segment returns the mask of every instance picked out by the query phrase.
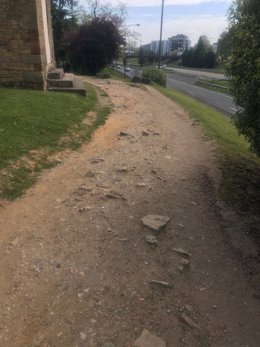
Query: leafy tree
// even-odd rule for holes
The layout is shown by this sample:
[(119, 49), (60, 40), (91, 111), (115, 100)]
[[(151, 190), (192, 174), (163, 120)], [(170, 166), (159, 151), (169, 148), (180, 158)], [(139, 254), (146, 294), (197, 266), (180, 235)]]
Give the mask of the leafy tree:
[(145, 50), (145, 56), (149, 64), (154, 64), (156, 57), (156, 56), (155, 52), (147, 50)]
[(139, 52), (138, 61), (141, 67), (143, 67), (144, 63), (145, 65), (146, 60), (144, 50), (143, 48), (140, 48)]
[(239, 131), (246, 137), (250, 144), (253, 151), (260, 156), (260, 0), (235, 0), (230, 8), (229, 22), (230, 30), (232, 38), (231, 43), (231, 54), (226, 67), (226, 73), (229, 78), (231, 91), (234, 97), (235, 102), (239, 108), (237, 112), (235, 123)]
[(80, 26), (76, 34), (71, 38), (70, 51), (71, 58), (73, 65), (83, 73), (88, 73), (94, 75), (101, 70), (107, 65), (112, 63), (118, 56), (120, 46), (124, 41), (118, 30), (113, 22), (109, 20), (97, 18), (92, 19), (94, 20)]
[(204, 39), (201, 35), (196, 46), (194, 50), (193, 56), (192, 59), (194, 67), (202, 68), (205, 67), (205, 59), (206, 49)]
[(231, 30), (226, 30), (228, 31), (225, 31), (221, 34), (219, 39), (218, 42), (218, 48), (217, 50), (219, 61), (224, 63), (231, 54), (232, 39)]
[(63, 38), (66, 33), (76, 30), (77, 26), (77, 15), (76, 10), (78, 6), (78, 0), (51, 0), (52, 19), (53, 33), (54, 42), (55, 56), (57, 61), (65, 59), (66, 54), (63, 43)]
[(189, 50), (185, 50), (182, 55), (182, 65), (184, 66), (202, 68), (213, 68), (215, 65), (216, 61), (216, 57), (210, 45), (210, 43), (207, 37), (207, 36), (204, 35), (199, 38), (198, 42), (194, 48), (192, 46)]
[(213, 68), (215, 65), (216, 60), (216, 56), (211, 48), (205, 55), (205, 67), (208, 68)]
[(118, 29), (122, 27), (127, 17), (127, 9), (125, 4), (121, 3), (118, 4), (118, 6), (114, 6), (109, 2), (101, 0), (86, 0), (90, 12), (89, 14), (91, 18), (98, 18), (112, 21), (117, 28)]

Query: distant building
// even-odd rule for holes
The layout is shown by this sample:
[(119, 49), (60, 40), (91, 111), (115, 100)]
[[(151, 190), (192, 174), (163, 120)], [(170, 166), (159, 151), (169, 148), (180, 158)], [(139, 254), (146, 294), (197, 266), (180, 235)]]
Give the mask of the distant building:
[(157, 54), (159, 53), (159, 43), (160, 41), (158, 40), (156, 41), (152, 41), (151, 44), (151, 51)]
[[(188, 36), (181, 34), (177, 34), (179, 35), (173, 36), (171, 37), (166, 40), (162, 40), (161, 49), (161, 55), (163, 56), (170, 55), (174, 53), (178, 54), (176, 55), (181, 55), (184, 51), (185, 49), (189, 49), (191, 46), (191, 42), (188, 37)], [(153, 41), (149, 44), (144, 45), (142, 46), (145, 50), (149, 50), (157, 54), (159, 53), (159, 46), (160, 40), (155, 40), (157, 41)]]
[(190, 48), (191, 46), (191, 42), (188, 37), (187, 35), (182, 34), (178, 34), (174, 36), (173, 36), (170, 38), (169, 39), (171, 43), (171, 51), (173, 52), (177, 52), (177, 54), (181, 55), (185, 50)]

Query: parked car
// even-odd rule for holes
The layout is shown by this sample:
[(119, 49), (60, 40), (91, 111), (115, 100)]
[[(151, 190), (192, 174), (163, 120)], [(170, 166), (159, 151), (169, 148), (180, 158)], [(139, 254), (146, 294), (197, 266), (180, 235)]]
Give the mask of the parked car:
[(129, 68), (128, 66), (126, 69), (126, 72), (130, 72), (131, 70), (130, 66)]
[(121, 69), (121, 65), (117, 65), (116, 68), (117, 69)]
[(168, 65), (164, 64), (162, 66), (163, 69), (167, 68), (167, 66)]

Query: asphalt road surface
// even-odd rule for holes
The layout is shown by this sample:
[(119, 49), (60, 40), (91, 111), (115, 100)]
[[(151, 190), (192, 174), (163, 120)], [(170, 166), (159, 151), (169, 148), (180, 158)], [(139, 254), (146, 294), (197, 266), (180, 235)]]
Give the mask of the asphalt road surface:
[(211, 72), (202, 70), (189, 69), (179, 68), (173, 68), (167, 67), (167, 70), (172, 70), (178, 73), (187, 75), (199, 77), (219, 79), (223, 79), (225, 78), (224, 74), (220, 73)]
[(167, 74), (167, 87), (173, 88), (180, 91), (184, 92), (201, 101), (227, 114), (232, 115), (236, 114), (236, 107), (231, 96), (230, 96), (210, 90), (203, 88), (194, 85), (195, 79), (191, 76), (184, 75), (178, 74)]

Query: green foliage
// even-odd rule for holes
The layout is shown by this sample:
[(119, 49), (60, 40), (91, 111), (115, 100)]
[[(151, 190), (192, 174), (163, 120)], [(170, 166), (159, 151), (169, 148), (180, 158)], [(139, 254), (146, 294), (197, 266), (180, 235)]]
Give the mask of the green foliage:
[(120, 44), (123, 44), (123, 39), (118, 30), (111, 20), (95, 18), (88, 23), (80, 26), (76, 34), (72, 37), (69, 50), (73, 66), (81, 71), (79, 72), (94, 75), (108, 65), (112, 63), (118, 56)]
[(145, 68), (143, 71), (142, 76), (142, 80), (145, 80), (154, 82), (162, 86), (166, 86), (166, 76), (164, 72), (160, 69), (150, 68)]
[(218, 58), (219, 62), (224, 63), (225, 63), (228, 58), (231, 54), (232, 40), (231, 30), (227, 30), (229, 31), (224, 31), (220, 36), (219, 40), (218, 41), (218, 50), (217, 48)]
[(101, 71), (96, 74), (96, 78), (105, 79), (111, 78), (111, 74), (108, 72), (103, 70)]
[(74, 32), (77, 28), (77, 17), (76, 10), (78, 6), (78, 0), (51, 0), (52, 23), (53, 29), (53, 33), (54, 45), (56, 61), (58, 62), (66, 59), (66, 49), (64, 45), (64, 37), (67, 33)]
[(140, 48), (138, 58), (138, 63), (139, 63), (142, 68), (145, 63), (146, 61), (144, 50), (143, 48)]
[(239, 132), (245, 135), (251, 146), (251, 149), (258, 155), (260, 155), (260, 2), (257, 0), (236, 0), (231, 7), (229, 19), (230, 27), (230, 32), (232, 36), (231, 44), (232, 52), (228, 60), (226, 68), (226, 73), (229, 78), (230, 84), (230, 89), (235, 101), (239, 108), (235, 122)]
[(182, 62), (183, 66), (199, 68), (213, 68), (215, 65), (216, 59), (215, 54), (212, 49), (206, 36), (201, 36), (198, 41), (197, 46), (196, 44), (195, 48), (190, 48), (189, 50), (185, 50), (182, 56)]

